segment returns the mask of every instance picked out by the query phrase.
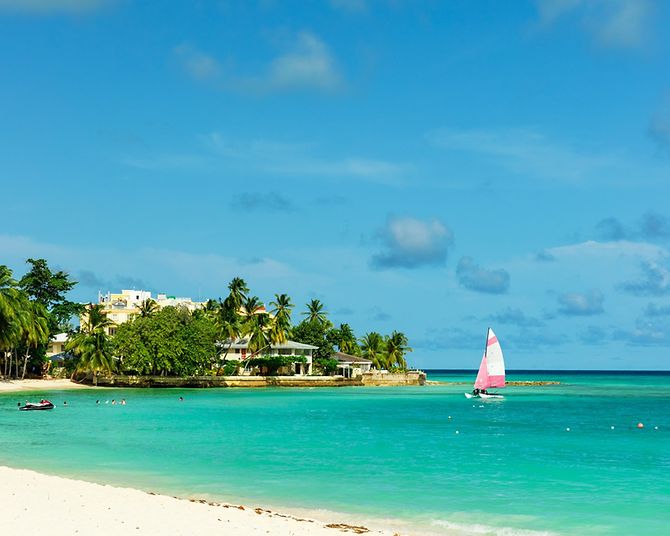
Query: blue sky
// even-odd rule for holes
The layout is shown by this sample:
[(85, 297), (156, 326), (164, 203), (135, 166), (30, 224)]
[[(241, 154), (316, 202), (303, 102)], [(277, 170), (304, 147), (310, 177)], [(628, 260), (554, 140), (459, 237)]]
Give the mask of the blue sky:
[(201, 298), (225, 296), (229, 279), (241, 275), (261, 299), (268, 302), (276, 291), (290, 294), (299, 312), (311, 297), (323, 300), (334, 323), (347, 322), (358, 332), (404, 330), (414, 348), (409, 363), (424, 368), (477, 367), (487, 325), (497, 330), (510, 368), (669, 369), (670, 329), (670, 9), (665, 2), (649, 0), (410, 1), (396, 0), (138, 2), (131, 0), (0, 0), (0, 169), (3, 214), (0, 226), (0, 260), (22, 275), (27, 256), (42, 256), (80, 281), (73, 298), (94, 301), (99, 291), (139, 288)]

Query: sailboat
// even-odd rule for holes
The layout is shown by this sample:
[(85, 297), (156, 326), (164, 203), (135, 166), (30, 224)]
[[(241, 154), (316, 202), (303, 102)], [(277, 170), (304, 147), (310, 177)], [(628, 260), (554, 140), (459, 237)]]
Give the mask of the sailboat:
[(488, 389), (497, 387), (501, 388), (505, 388), (505, 367), (502, 349), (498, 340), (492, 329), (488, 328), (486, 340), (486, 347), (474, 385), (473, 393), (465, 393), (466, 398), (473, 398), (478, 397), (483, 399), (504, 398), (501, 394), (487, 393)]

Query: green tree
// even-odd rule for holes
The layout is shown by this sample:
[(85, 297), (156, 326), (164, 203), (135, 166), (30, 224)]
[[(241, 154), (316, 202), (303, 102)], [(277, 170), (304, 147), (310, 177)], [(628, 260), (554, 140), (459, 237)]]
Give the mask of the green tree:
[(236, 277), (228, 284), (229, 293), (228, 297), (224, 301), (224, 306), (237, 312), (238, 312), (247, 298), (247, 294), (249, 290), (245, 281), (242, 278)]
[(333, 353), (333, 344), (328, 338), (329, 328), (321, 322), (305, 320), (291, 330), (291, 339), (297, 342), (308, 344), (318, 347), (313, 353), (313, 357), (315, 361), (319, 359), (330, 359)]
[(262, 352), (270, 347), (270, 339), (269, 332), (271, 325), (270, 316), (265, 312), (257, 312), (247, 316), (243, 323), (243, 328), (242, 332), (244, 336), (248, 337), (248, 350), (251, 357)]
[(385, 341), (385, 358), (386, 364), (389, 369), (398, 369), (404, 371), (407, 369), (407, 364), (404, 357), (407, 352), (411, 352), (413, 350), (408, 345), (408, 339), (402, 332), (394, 331)]
[(55, 333), (59, 326), (68, 324), (72, 317), (80, 314), (82, 310), (82, 305), (66, 299), (66, 294), (74, 288), (77, 282), (70, 280), (69, 273), (62, 271), (53, 272), (49, 267), (45, 259), (35, 259), (29, 258), (26, 262), (31, 265), (30, 269), (20, 280), (19, 287), (33, 300), (43, 305), (50, 314), (49, 327), (51, 333)]
[(140, 303), (138, 308), (140, 317), (147, 317), (151, 316), (157, 312), (160, 308), (157, 302), (151, 298), (147, 298)]
[(285, 343), (288, 339), (288, 335), (291, 328), (291, 314), (293, 306), (287, 294), (275, 294), (275, 300), (269, 304), (274, 308), (270, 311), (273, 316), (270, 337), (272, 344), (278, 344)]
[(18, 343), (20, 336), (20, 332), (21, 318), (19, 314), (22, 302), (22, 294), (17, 287), (17, 282), (12, 276), (12, 272), (6, 265), (0, 265), (0, 352), (2, 352), (4, 364), (4, 376), (11, 375), (12, 359), (12, 351)]
[(115, 353), (121, 359), (120, 368), (127, 372), (166, 376), (184, 376), (202, 374), (210, 370), (216, 353), (217, 327), (212, 320), (204, 316), (191, 314), (186, 310), (174, 307), (167, 307), (148, 317), (138, 317), (134, 320), (120, 325), (113, 340)]
[(106, 333), (106, 329), (115, 324), (107, 317), (101, 304), (89, 304), (81, 324), (80, 330), (71, 336), (64, 348), (78, 358), (77, 372), (91, 372), (93, 376), (93, 384), (97, 386), (97, 377), (100, 372), (109, 373), (113, 371), (114, 365), (112, 354), (112, 348), (109, 338)]
[(348, 324), (344, 323), (338, 328), (334, 328), (330, 331), (329, 340), (337, 347), (340, 352), (346, 353), (352, 355), (360, 355), (360, 349), (355, 334), (352, 329)]
[(24, 351), (24, 358), (21, 379), (25, 379), (28, 363), (31, 353), (41, 346), (47, 344), (49, 337), (49, 332), (48, 323), (49, 317), (47, 311), (41, 303), (34, 301), (30, 301), (25, 299), (20, 312), (22, 319), (20, 323), (20, 338), (22, 347)]
[(380, 370), (387, 368), (385, 349), (385, 343), (383, 338), (378, 332), (368, 332), (361, 340), (361, 353), (363, 357), (372, 361), (374, 367)]
[(313, 299), (307, 304), (307, 311), (302, 313), (302, 315), (307, 317), (306, 320), (310, 322), (317, 322), (325, 325), (330, 323), (327, 318), (327, 314), (324, 310), (324, 304), (317, 299)]

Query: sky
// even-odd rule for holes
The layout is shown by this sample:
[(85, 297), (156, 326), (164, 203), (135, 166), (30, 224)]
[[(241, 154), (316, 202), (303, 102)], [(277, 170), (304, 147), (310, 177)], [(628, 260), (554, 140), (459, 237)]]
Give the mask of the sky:
[(142, 2), (138, 0), (0, 0), (0, 261), (22, 276), (28, 257), (44, 258), (79, 282), (71, 297), (82, 302), (96, 301), (98, 293), (133, 288), (201, 299), (226, 297), (229, 280), (239, 275), (266, 304), (277, 292), (291, 295), (296, 322), (310, 299), (322, 300), (334, 324), (347, 323), (358, 333), (403, 331), (413, 349), (408, 363), (419, 368), (477, 368), (489, 325), (498, 333), (509, 369), (670, 369), (670, 5), (659, 0), (520, 0), (511, 2), (459, 0), (354, 0)]

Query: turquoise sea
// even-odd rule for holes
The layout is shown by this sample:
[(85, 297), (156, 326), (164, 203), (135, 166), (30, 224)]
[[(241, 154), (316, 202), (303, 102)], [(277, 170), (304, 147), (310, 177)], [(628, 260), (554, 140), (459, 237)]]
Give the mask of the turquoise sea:
[[(670, 534), (670, 373), (614, 373), (510, 372), (507, 380), (558, 380), (561, 385), (506, 388), (504, 400), (482, 402), (465, 399), (463, 392), (470, 389), (476, 371), (429, 371), (429, 380), (455, 382), (420, 387), (366, 388), (170, 390), (87, 390), (0, 394), (0, 464), (183, 496), (198, 496), (256, 505), (315, 510), (320, 509), (351, 514), (352, 519), (390, 518), (438, 533), (454, 529), (465, 534), (514, 534), (529, 531), (563, 534)], [(17, 402), (48, 397), (58, 406), (49, 412), (19, 412)], [(112, 399), (128, 401), (126, 406), (107, 404)]]

